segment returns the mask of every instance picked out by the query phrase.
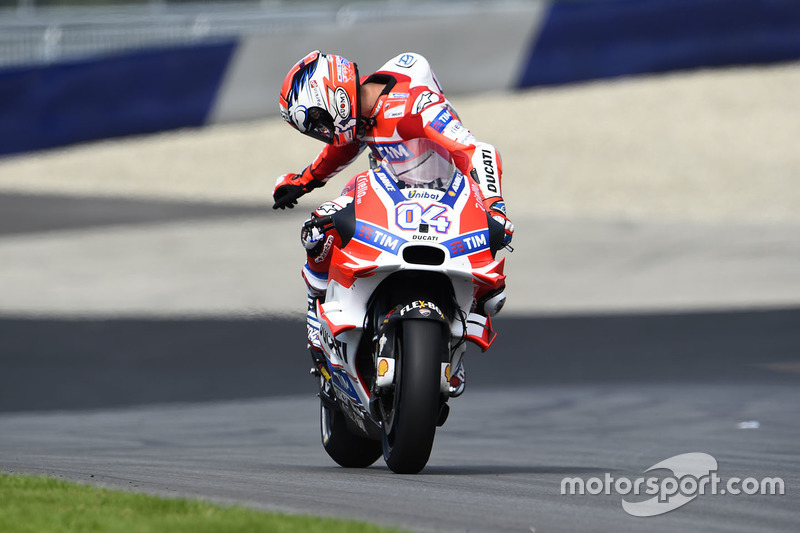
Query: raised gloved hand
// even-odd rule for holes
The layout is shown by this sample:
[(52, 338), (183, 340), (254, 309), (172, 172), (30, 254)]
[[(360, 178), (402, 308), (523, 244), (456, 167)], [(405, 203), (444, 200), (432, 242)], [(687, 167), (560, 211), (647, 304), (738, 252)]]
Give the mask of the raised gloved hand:
[(513, 238), (514, 230), (514, 226), (506, 214), (505, 202), (497, 197), (484, 201), (487, 212), (493, 219), (502, 224), (503, 224), (505, 233), (504, 234), (503, 245), (509, 245)]
[(274, 202), (273, 209), (293, 208), (297, 203), (298, 198), (316, 188), (324, 185), (324, 182), (315, 179), (307, 167), (301, 174), (289, 173), (283, 175), (278, 178), (273, 193)]

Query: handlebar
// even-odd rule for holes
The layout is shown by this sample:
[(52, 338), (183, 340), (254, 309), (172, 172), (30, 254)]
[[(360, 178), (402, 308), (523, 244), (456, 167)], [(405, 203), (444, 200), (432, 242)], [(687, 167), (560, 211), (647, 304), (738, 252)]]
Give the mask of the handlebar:
[(317, 228), (320, 232), (324, 232), (334, 228), (335, 226), (334, 219), (332, 215), (328, 215), (324, 216), (318, 217), (313, 217), (309, 220), (304, 223), (303, 227), (306, 229)]

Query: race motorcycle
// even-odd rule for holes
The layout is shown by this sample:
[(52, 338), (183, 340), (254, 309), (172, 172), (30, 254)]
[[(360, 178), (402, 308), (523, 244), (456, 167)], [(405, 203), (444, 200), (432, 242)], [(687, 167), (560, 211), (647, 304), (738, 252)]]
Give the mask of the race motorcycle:
[(343, 244), (333, 247), (326, 296), (316, 307), (323, 356), (311, 371), (319, 377), (322, 445), (331, 458), (343, 467), (370, 467), (382, 454), (387, 465), (395, 473), (418, 473), (429, 461), (436, 428), (443, 425), (449, 412), (451, 370), (458, 368), (469, 341), (485, 352), (496, 338), (490, 318), (471, 312), (477, 287), (498, 288), (504, 285), (504, 260), (494, 257), (503, 246), (503, 226), (487, 215), (478, 184), (458, 171), (447, 149), (428, 139), (419, 139), (404, 144), (402, 150), (357, 177), (353, 202), (332, 215), (313, 218), (305, 225), (324, 231), (335, 227)]

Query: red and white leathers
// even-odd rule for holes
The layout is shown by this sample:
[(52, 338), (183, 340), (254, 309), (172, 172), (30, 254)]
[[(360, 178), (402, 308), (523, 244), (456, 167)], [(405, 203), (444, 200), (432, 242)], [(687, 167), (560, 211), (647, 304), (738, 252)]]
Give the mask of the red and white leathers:
[(391, 60), (372, 75), (361, 79), (361, 84), (376, 83), (387, 85), (369, 114), (368, 126), (359, 139), (347, 144), (327, 144), (300, 176), (311, 180), (315, 187), (322, 185), (357, 158), (364, 148), (369, 147), (378, 160), (400, 161), (409, 156), (403, 142), (422, 137), (431, 138), (449, 149), (460, 171), (477, 181), (484, 198), (484, 204), (491, 215), (499, 217), (506, 226), (509, 241), (514, 229), (506, 217), (501, 184), (502, 168), (499, 154), (492, 145), (478, 141), (461, 122), (452, 106), (443, 94), (440, 86), (426, 59), (419, 54), (404, 53)]
[[(513, 235), (513, 226), (507, 218), (501, 184), (502, 168), (499, 154), (492, 145), (477, 141), (470, 131), (462, 124), (457, 114), (445, 96), (427, 60), (419, 54), (403, 53), (392, 59), (372, 75), (360, 79), (360, 84), (376, 83), (386, 85), (368, 115), (366, 126), (357, 139), (350, 143), (334, 142), (326, 145), (312, 163), (299, 175), (292, 174), (280, 177), (275, 191), (283, 185), (296, 182), (310, 189), (321, 186), (356, 159), (365, 148), (369, 148), (376, 159), (398, 163), (411, 156), (404, 143), (415, 138), (430, 138), (447, 148), (460, 171), (476, 181), (484, 198), (484, 206), (488, 213), (505, 226), (507, 244)], [(309, 289), (309, 299), (322, 296), (326, 288), (330, 249), (339, 237), (329, 230), (328, 234), (317, 235), (303, 234), (303, 241), (310, 255), (302, 273)], [(477, 312), (494, 314), (501, 308), (505, 297), (501, 291), (496, 294), (476, 294)], [(344, 196), (320, 206), (313, 214), (319, 216), (330, 214), (352, 201), (352, 191), (345, 187)]]

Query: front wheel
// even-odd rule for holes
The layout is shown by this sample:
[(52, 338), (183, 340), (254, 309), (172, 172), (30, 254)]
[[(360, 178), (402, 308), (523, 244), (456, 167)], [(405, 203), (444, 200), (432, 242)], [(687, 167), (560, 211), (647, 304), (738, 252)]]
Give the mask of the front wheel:
[(323, 447), (330, 457), (339, 465), (346, 468), (365, 468), (371, 465), (381, 456), (382, 450), (381, 442), (372, 440), (354, 434), (348, 429), (345, 417), (341, 410), (334, 406), (329, 406), (321, 401), (320, 410), (320, 428)]
[(397, 372), (394, 393), (391, 398), (385, 398), (383, 407), (382, 442), (384, 459), (391, 470), (396, 473), (416, 474), (424, 468), (430, 456), (440, 408), (440, 379), (442, 351), (447, 349), (440, 322), (426, 320), (407, 320), (402, 323), (402, 333), (396, 355), (399, 372)]

